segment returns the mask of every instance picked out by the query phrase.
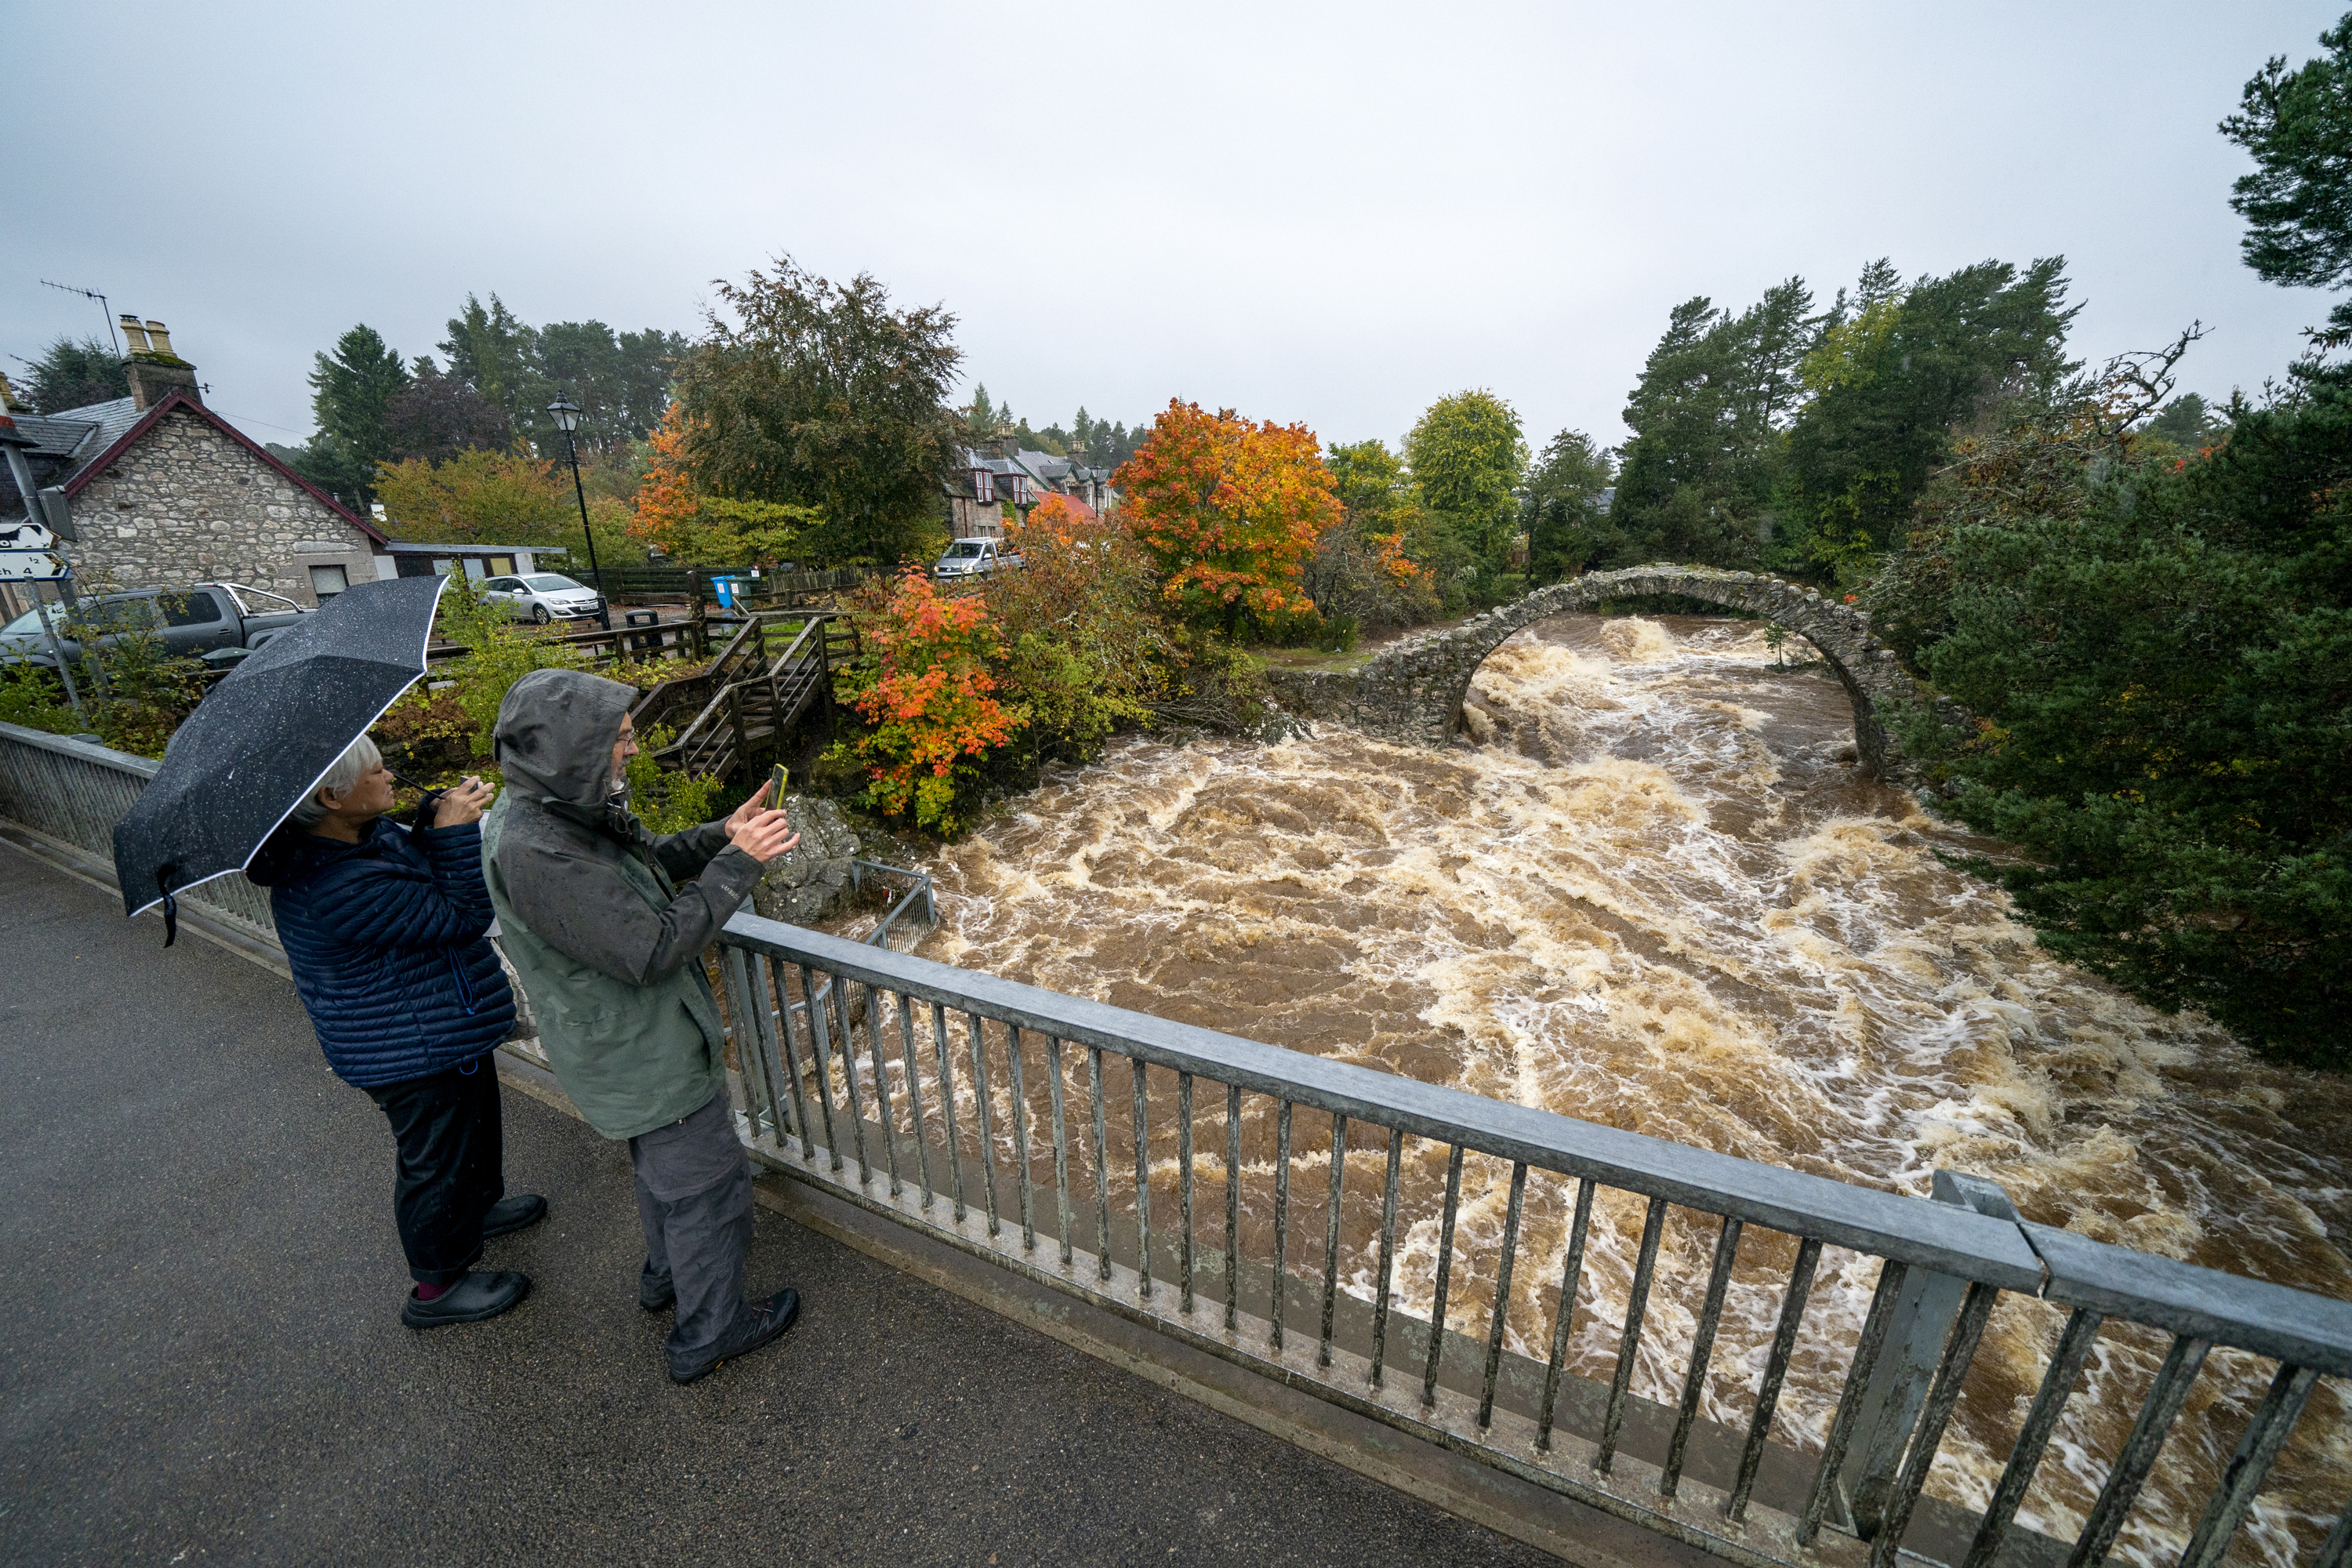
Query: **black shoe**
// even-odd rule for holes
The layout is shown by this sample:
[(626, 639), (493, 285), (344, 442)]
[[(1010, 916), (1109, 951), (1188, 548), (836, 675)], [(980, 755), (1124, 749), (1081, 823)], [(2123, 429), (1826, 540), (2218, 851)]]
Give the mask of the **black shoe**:
[(751, 1307), (716, 1348), (690, 1368), (683, 1371), (673, 1363), (669, 1373), (676, 1384), (684, 1384), (695, 1382), (728, 1360), (749, 1354), (777, 1339), (796, 1321), (800, 1300), (797, 1289), (786, 1289), (765, 1301)]
[(676, 1293), (673, 1280), (666, 1279), (656, 1281), (650, 1276), (641, 1271), (640, 1287), (640, 1306), (646, 1312), (656, 1312), (675, 1307)]
[(485, 1240), (530, 1227), (545, 1217), (549, 1210), (547, 1200), (540, 1194), (519, 1194), (500, 1199), (488, 1210), (484, 1219), (482, 1236)]
[(447, 1325), (479, 1322), (499, 1316), (519, 1303), (529, 1292), (532, 1281), (524, 1274), (514, 1271), (471, 1271), (431, 1301), (421, 1300), (412, 1289), (404, 1302), (400, 1315), (404, 1325), (418, 1330)]

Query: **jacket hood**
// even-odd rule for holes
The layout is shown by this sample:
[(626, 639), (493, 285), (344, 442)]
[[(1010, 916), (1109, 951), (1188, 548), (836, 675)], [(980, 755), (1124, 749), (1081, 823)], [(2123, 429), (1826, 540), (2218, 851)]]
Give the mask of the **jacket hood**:
[(611, 789), (611, 755), (621, 721), (640, 696), (635, 688), (571, 669), (539, 669), (516, 680), (502, 702), (494, 731), (494, 757), (511, 789), (541, 805), (562, 804), (602, 814)]
[(265, 841), (245, 870), (248, 880), (257, 886), (268, 887), (292, 884), (330, 864), (351, 857), (372, 853), (377, 839), (384, 833), (397, 831), (389, 813), (373, 820), (367, 838), (355, 845), (311, 834), (289, 822), (282, 826)]

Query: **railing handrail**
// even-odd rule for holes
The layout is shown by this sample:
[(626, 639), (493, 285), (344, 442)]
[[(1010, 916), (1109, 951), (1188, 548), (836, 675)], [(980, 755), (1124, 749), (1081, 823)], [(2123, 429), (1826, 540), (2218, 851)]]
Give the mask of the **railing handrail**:
[(748, 638), (756, 638), (764, 635), (757, 616), (748, 620), (709, 665), (707, 672), (716, 679), (713, 694), (701, 710), (678, 731), (669, 749), (676, 750), (687, 744), (689, 739), (725, 705), (733, 688), (743, 682), (729, 675), (727, 666)]
[(2043, 1299), (2333, 1373), (2352, 1375), (2352, 1303), (2095, 1240), (2077, 1233), (2030, 1221), (2019, 1223), (2048, 1270)]
[(927, 921), (937, 924), (937, 907), (931, 877), (928, 872), (854, 858), (850, 867), (853, 885), (861, 884), (863, 873), (870, 872), (908, 878), (912, 884), (864, 940), (869, 946), (887, 947), (888, 933), (895, 923), (919, 897), (924, 901)]
[[(765, 689), (796, 660), (805, 663), (814, 656), (803, 651), (813, 637), (822, 639), (830, 612), (792, 612), (751, 611), (707, 672), (716, 681), (703, 708), (683, 725), (658, 755), (677, 760), (690, 772), (698, 770), (707, 749), (727, 731), (737, 692), (751, 689)], [(804, 623), (786, 648), (772, 660), (766, 659), (764, 637), (768, 624), (797, 617)], [(741, 668), (730, 671), (729, 661), (736, 660)]]
[[(1895, 1568), (1918, 1522), (1927, 1556), (1967, 1568), (2058, 1559), (2067, 1548), (2017, 1521), (2104, 1322), (2171, 1331), (2171, 1347), (2071, 1550), (2075, 1564), (2101, 1561), (2124, 1526), (2211, 1349), (2225, 1345), (2280, 1363), (2181, 1558), (2184, 1568), (2216, 1568), (2322, 1375), (2352, 1375), (2352, 1305), (2028, 1224), (1996, 1184), (1938, 1171), (1934, 1202), (1680, 1145), (739, 914), (720, 934), (751, 1147), (760, 1159), (825, 1190), (1280, 1381), (1752, 1568), (1829, 1564)], [(2003, 1291), (2071, 1310), (1992, 1494), (1980, 1513), (1925, 1495), (1979, 1343)], [(1809, 1482), (1783, 1461), (1766, 1495), (1771, 1433), (1825, 1245), (1881, 1264)], [(1753, 1223), (1800, 1243), (1735, 1473), (1725, 1430), (1704, 1474), (1688, 1442), (1698, 1423), (1744, 1226)], [(1669, 1207), (1719, 1219), (1705, 1303), (1695, 1315), (1678, 1407), (1633, 1395), (1645, 1320)], [(1347, 1151), (1387, 1151), (1368, 1346), (1338, 1347)], [(1549, 1362), (1507, 1345), (1527, 1203), (1561, 1204), (1577, 1193), (1550, 1321)], [(1313, 1338), (1312, 1268), (1294, 1273), (1294, 1110), (1330, 1124), (1318, 1342)], [(1612, 1303), (1583, 1267), (1597, 1191), (1647, 1201), (1628, 1294)], [(1166, 1208), (1154, 1243), (1150, 1068), (1175, 1077), (1175, 1301), (1155, 1305), (1152, 1279), (1170, 1277)], [(1199, 1117), (1223, 1100), (1223, 1248), (1200, 1252), (1195, 1237)], [(1466, 1242), (1457, 1230), (1468, 1152), (1512, 1170), (1500, 1238)], [(1613, 1377), (1559, 1405), (1575, 1315), (1592, 1331), (1620, 1321)], [(1410, 1138), (1448, 1149), (1442, 1211), (1429, 1213), (1429, 1165), (1421, 1159), (1416, 1217), (1400, 1211), (1400, 1154)], [(1457, 1263), (1493, 1281), (1484, 1345), (1454, 1328), (1448, 1287)], [(1398, 1287), (1400, 1230), (1438, 1223), (1434, 1265), (1412, 1264), (1429, 1301), (1408, 1309)], [(1242, 1185), (1272, 1186), (1270, 1264), (1244, 1258), (1238, 1208)], [(1418, 1389), (1382, 1383), (1384, 1359), (1418, 1318)], [(927, 1127), (916, 1035), (930, 1036), (942, 1139)], [(967, 1094), (979, 1147), (977, 1206), (964, 1175), (956, 1106)], [(1243, 1160), (1244, 1107), (1260, 1105), (1255, 1157), (1274, 1132), (1272, 1169)], [(2352, 1507), (2346, 1507), (2318, 1560), (2334, 1568), (2352, 1542)], [(1223, 1276), (1223, 1311), (1196, 1316), (1196, 1275)], [(1651, 1447), (1629, 1448), (1628, 1410), (1647, 1402)], [(1241, 1272), (1251, 1269), (1264, 1318), (1239, 1312)], [(1125, 1147), (1114, 1179), (1106, 1128), (1123, 1124)], [(1475, 1203), (1493, 1204), (1501, 1177), (1481, 1171)], [(1612, 1477), (1626, 1453), (1660, 1469)], [(1134, 1167), (1114, 1226), (1111, 1189)], [(1019, 1206), (997, 1187), (1008, 1158)], [(943, 1187), (954, 1215), (924, 1213)], [(1024, 1072), (1043, 1055), (1045, 1095)], [(1092, 1204), (1073, 1167), (1092, 1166)], [(891, 1033), (904, 1072), (885, 1064)], [(1128, 1064), (1106, 1085), (1106, 1058)]]
[(1593, 1178), (1614, 1186), (2031, 1295), (2039, 1292), (2041, 1266), (2014, 1225), (1962, 1210), (1686, 1146), (1147, 1015), (739, 913), (725, 927), (725, 939), (888, 990), (953, 1006), (977, 1005), (987, 1016), (1070, 1042), (1108, 1047), (1158, 1065), (1538, 1168)]
[(79, 736), (67, 736), (0, 721), (0, 737), (152, 780), (160, 769), (162, 763), (104, 746), (100, 741)]
[(742, 913), (727, 923), (723, 940), (895, 993), (962, 1008), (1068, 1042), (1106, 1047), (1137, 1059), (1474, 1151), (1955, 1276), (2205, 1339), (2331, 1373), (2352, 1375), (2352, 1304), (2093, 1240), (2077, 1235), (1696, 1148), (1065, 994)]
[(769, 674), (780, 673), (784, 667), (796, 658), (810, 657), (802, 651), (805, 644), (814, 637), (822, 637), (825, 616), (814, 614), (807, 616), (801, 629), (783, 651), (770, 662)]

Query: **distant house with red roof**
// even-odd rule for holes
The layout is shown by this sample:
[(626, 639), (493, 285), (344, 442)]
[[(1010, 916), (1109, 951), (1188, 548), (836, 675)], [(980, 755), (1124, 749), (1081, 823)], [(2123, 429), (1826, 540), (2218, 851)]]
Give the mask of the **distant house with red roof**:
[[(125, 363), (131, 396), (44, 416), (16, 414), (16, 430), (34, 443), (26, 450), (37, 487), (63, 489), (79, 540), (67, 547), (79, 587), (88, 590), (176, 586), (205, 580), (244, 584), (311, 605), (355, 583), (396, 574), (384, 533), (297, 473), (204, 405), (194, 366), (175, 356), (163, 325), (122, 317), (133, 350)], [(5, 468), (0, 468), (0, 528), (26, 517), (26, 504)]]

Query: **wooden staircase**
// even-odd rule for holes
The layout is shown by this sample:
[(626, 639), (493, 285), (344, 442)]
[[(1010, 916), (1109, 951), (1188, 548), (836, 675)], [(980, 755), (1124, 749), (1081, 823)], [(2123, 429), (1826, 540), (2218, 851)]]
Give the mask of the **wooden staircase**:
[[(753, 615), (712, 664), (713, 695), (670, 742), (653, 754), (663, 767), (731, 782), (760, 756), (772, 755), (793, 725), (816, 704), (831, 701), (830, 670), (840, 658), (854, 657), (858, 645), (855, 626), (839, 612), (813, 612), (803, 615)], [(769, 658), (766, 646), (769, 624), (800, 618), (806, 622), (782, 652)]]

